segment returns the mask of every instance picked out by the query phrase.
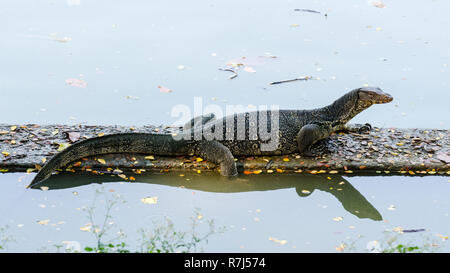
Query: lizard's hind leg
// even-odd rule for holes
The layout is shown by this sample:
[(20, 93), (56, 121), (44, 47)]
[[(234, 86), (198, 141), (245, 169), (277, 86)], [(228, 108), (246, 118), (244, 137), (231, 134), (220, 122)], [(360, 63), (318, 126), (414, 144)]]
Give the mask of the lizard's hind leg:
[(201, 157), (208, 161), (219, 164), (220, 170), (221, 175), (226, 176), (234, 176), (238, 174), (235, 161), (233, 156), (231, 152), (227, 147), (220, 143), (216, 141), (200, 141), (196, 144), (195, 153), (196, 155)]

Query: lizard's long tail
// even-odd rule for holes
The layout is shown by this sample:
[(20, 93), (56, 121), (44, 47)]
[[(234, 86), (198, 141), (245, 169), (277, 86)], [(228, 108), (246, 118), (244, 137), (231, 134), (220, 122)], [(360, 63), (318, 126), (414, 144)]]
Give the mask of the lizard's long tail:
[(75, 143), (54, 156), (41, 168), (28, 187), (35, 187), (43, 181), (50, 177), (53, 172), (61, 168), (74, 161), (85, 157), (113, 153), (145, 153), (164, 156), (171, 156), (186, 155), (191, 153), (189, 141), (183, 140), (176, 140), (170, 135), (143, 133), (120, 133), (108, 135), (101, 137), (95, 137)]

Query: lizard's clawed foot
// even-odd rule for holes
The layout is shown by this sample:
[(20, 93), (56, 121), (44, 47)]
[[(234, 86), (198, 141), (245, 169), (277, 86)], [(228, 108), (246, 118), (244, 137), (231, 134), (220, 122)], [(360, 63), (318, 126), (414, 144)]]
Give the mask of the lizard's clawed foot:
[(372, 126), (368, 123), (366, 123), (358, 129), (358, 132), (359, 134), (371, 131), (372, 130)]

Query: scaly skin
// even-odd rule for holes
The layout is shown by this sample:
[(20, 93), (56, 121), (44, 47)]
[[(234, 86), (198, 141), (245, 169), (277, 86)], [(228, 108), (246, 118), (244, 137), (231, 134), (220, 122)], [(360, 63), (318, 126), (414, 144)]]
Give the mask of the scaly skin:
[[(312, 156), (310, 149), (316, 142), (327, 137), (333, 132), (346, 129), (347, 122), (359, 113), (374, 104), (386, 103), (392, 101), (392, 96), (375, 87), (363, 87), (351, 91), (344, 95), (328, 106), (311, 110), (278, 110), (278, 129), (271, 118), (276, 115), (271, 111), (249, 112), (232, 115), (215, 121), (214, 115), (194, 118), (185, 126), (186, 130), (175, 138), (171, 135), (165, 135), (145, 133), (129, 133), (113, 134), (101, 137), (96, 137), (75, 143), (56, 155), (44, 165), (28, 187), (34, 187), (49, 177), (55, 171), (74, 161), (85, 157), (113, 153), (141, 153), (166, 156), (196, 155), (219, 165), (221, 174), (225, 176), (233, 176), (238, 174), (233, 156), (283, 155), (298, 152), (303, 155)], [(270, 135), (271, 139), (263, 138), (255, 132), (279, 132), (275, 135)], [(278, 136), (276, 144), (271, 150), (263, 147)], [(245, 122), (244, 130), (237, 129), (241, 121)]]

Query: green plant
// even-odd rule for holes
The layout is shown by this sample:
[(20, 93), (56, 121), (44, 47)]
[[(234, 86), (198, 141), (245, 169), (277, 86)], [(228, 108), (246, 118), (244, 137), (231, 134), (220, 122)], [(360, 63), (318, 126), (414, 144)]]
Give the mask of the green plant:
[(7, 248), (7, 244), (12, 241), (13, 241), (13, 238), (9, 235), (7, 235), (7, 229), (10, 227), (7, 225), (3, 227), (0, 227), (0, 251), (8, 249)]
[(96, 240), (96, 246), (92, 247), (88, 246), (83, 249), (87, 252), (106, 253), (114, 252), (119, 253), (123, 253), (130, 252), (125, 248), (126, 244), (124, 242), (118, 243), (112, 243), (120, 238), (125, 237), (125, 235), (122, 231), (118, 232), (117, 236), (112, 238), (106, 239), (106, 236), (108, 233), (116, 224), (112, 220), (111, 210), (120, 202), (125, 203), (119, 194), (113, 194), (111, 198), (105, 198), (105, 210), (103, 219), (101, 220), (101, 224), (97, 224), (95, 220), (96, 210), (96, 205), (98, 197), (102, 195), (106, 195), (103, 188), (96, 190), (93, 202), (91, 206), (84, 208), (88, 215), (89, 223), (86, 229), (93, 234)]
[(216, 229), (214, 220), (210, 219), (206, 220), (209, 229), (206, 233), (200, 234), (197, 230), (199, 226), (203, 221), (203, 217), (199, 209), (195, 209), (195, 215), (191, 217), (191, 228), (189, 232), (175, 230), (173, 222), (170, 219), (166, 218), (164, 224), (155, 224), (156, 228), (151, 232), (141, 229), (140, 252), (155, 253), (165, 253), (182, 252), (184, 253), (201, 251), (201, 245), (208, 242), (208, 238), (212, 235), (216, 233), (224, 232), (225, 228), (223, 227)]
[[(189, 231), (176, 230), (174, 224), (170, 219), (166, 217), (163, 223), (154, 223), (155, 228), (151, 231), (144, 229), (137, 230), (141, 236), (139, 242), (139, 249), (135, 252), (155, 253), (194, 252), (201, 251), (201, 245), (206, 244), (211, 235), (224, 231), (225, 227), (216, 228), (214, 219), (203, 219), (203, 215), (200, 213), (200, 209), (195, 209), (194, 216), (190, 217), (191, 222)], [(95, 191), (95, 196), (91, 206), (84, 208), (87, 213), (89, 224), (84, 228), (95, 236), (96, 246), (88, 246), (84, 247), (84, 252), (97, 253), (130, 253), (127, 243), (119, 240), (126, 236), (121, 230), (118, 236), (112, 238), (108, 235), (115, 224), (112, 220), (113, 218), (111, 213), (113, 208), (122, 201), (120, 195), (113, 195), (113, 198), (105, 198), (105, 209), (103, 219), (100, 220), (101, 224), (97, 224), (95, 216), (97, 213), (97, 208), (98, 197), (105, 194), (103, 189), (99, 189)], [(205, 221), (209, 229), (202, 233), (198, 231), (200, 224), (204, 223)]]

